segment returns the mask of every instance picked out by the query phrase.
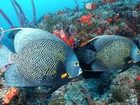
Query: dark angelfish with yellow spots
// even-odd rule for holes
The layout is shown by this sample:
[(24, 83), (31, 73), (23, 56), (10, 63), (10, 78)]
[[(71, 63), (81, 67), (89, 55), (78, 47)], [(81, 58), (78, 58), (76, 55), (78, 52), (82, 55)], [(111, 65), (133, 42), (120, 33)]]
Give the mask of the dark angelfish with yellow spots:
[(140, 51), (135, 43), (131, 40), (127, 38), (121, 36), (111, 35), (102, 35), (104, 36), (100, 36), (96, 37), (92, 40), (85, 46), (79, 49), (78, 53), (77, 51), (78, 57), (81, 63), (87, 67), (89, 67), (85, 69), (89, 69), (93, 71), (102, 71), (115, 70), (127, 68), (128, 66), (131, 62), (135, 63), (140, 61)]
[[(72, 49), (62, 41), (58, 39), (55, 37), (54, 39), (49, 37), (48, 39), (46, 38), (42, 39), (38, 38), (27, 43), (24, 44), (26, 45), (15, 53), (10, 52), (7, 48), (3, 46), (0, 51), (0, 57), (4, 60), (5, 60), (3, 64), (0, 64), (0, 66), (2, 66), (7, 63), (10, 62), (8, 63), (14, 64), (6, 71), (5, 75), (5, 78), (9, 86), (25, 87), (34, 86), (47, 86), (60, 85), (64, 82), (68, 80), (68, 78), (72, 78), (76, 77), (82, 73), (80, 66), (79, 68), (79, 63), (77, 58)], [(8, 57), (3, 57), (4, 51), (7, 51), (4, 53), (9, 53)]]

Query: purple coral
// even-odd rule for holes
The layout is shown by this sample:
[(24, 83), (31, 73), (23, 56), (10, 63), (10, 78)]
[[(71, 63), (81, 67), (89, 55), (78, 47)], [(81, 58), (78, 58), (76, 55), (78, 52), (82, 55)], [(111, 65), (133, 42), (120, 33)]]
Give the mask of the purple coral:
[(13, 6), (17, 16), (21, 26), (23, 26), (23, 23), (21, 19), (21, 16), (15, 4), (12, 0), (10, 0), (10, 1)]
[[(21, 27), (27, 26), (28, 25), (32, 25), (30, 26), (37, 27), (35, 26), (33, 25), (36, 24), (36, 12), (35, 7), (34, 0), (31, 0), (33, 12), (33, 22), (32, 23), (27, 19), (23, 10), (19, 4), (16, 0), (10, 0), (11, 3), (14, 8), (15, 11), (19, 21)], [(9, 18), (3, 11), (4, 10), (0, 9), (0, 13), (8, 23), (12, 29), (13, 28), (15, 27)], [(2, 34), (0, 38), (1, 40), (2, 36)]]
[(33, 23), (36, 24), (36, 12), (35, 7), (34, 0), (31, 0), (33, 12)]
[(0, 13), (9, 24), (11, 27), (12, 28), (14, 28), (14, 25), (13, 24), (7, 15), (0, 9)]
[(1, 41), (4, 35), (4, 31), (2, 27), (0, 27), (1, 34), (0, 38), (0, 42)]
[(24, 27), (26, 23), (25, 19), (26, 20), (25, 14), (24, 13), (21, 7), (16, 0), (13, 0), (13, 3), (16, 5), (20, 12), (21, 21), (23, 25)]

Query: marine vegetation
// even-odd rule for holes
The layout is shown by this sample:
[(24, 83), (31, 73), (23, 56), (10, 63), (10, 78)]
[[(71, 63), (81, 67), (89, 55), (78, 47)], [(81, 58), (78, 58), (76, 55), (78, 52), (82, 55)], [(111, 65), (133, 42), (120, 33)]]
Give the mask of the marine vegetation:
[[(16, 14), (19, 20), (20, 26), (23, 27), (27, 27), (31, 26), (34, 27), (36, 23), (36, 12), (35, 7), (34, 0), (31, 0), (31, 2), (33, 10), (33, 18), (32, 22), (29, 21), (25, 15), (24, 12), (19, 4), (16, 0), (10, 0), (11, 3), (14, 8)], [(5, 19), (9, 24), (11, 28), (17, 27), (15, 26), (14, 25), (10, 19), (2, 9), (0, 9), (0, 13)]]

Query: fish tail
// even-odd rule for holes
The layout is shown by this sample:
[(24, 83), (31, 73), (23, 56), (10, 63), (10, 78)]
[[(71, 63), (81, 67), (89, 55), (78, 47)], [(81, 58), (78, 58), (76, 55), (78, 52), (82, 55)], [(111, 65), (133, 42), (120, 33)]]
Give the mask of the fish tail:
[(8, 68), (10, 69), (6, 70), (6, 72), (4, 74), (4, 78), (6, 81), (7, 86), (11, 86), (22, 87), (30, 87), (35, 86), (37, 85), (30, 82), (26, 79), (24, 77), (20, 71), (20, 69), (16, 64), (12, 64), (14, 65), (10, 65), (12, 66)]

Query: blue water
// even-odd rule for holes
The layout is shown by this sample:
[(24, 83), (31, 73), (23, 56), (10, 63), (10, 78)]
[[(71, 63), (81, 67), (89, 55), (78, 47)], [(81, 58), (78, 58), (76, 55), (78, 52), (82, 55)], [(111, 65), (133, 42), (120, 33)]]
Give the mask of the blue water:
[[(70, 8), (72, 9), (76, 7), (76, 4), (74, 0), (34, 0), (35, 5), (36, 13), (37, 20), (43, 16), (44, 15), (48, 13), (53, 13), (59, 11), (57, 10), (61, 10), (65, 8)], [(7, 15), (14, 25), (14, 26), (19, 27), (20, 27), (20, 26), (17, 16), (11, 3), (10, 0), (1, 0), (0, 5), (0, 9), (2, 9), (6, 15)], [(32, 21), (33, 17), (33, 13), (32, 8), (31, 0), (16, 0), (19, 4), (23, 10), (26, 16), (27, 19), (28, 17), (28, 20)], [(2, 40), (1, 40), (0, 44), (4, 44), (11, 49), (13, 49), (11, 45), (14, 43), (9, 39), (8, 38), (6, 34)], [(10, 26), (7, 22), (2, 16), (0, 13), (0, 27), (3, 27), (5, 29), (9, 29), (10, 27)], [(83, 6), (83, 2), (89, 1), (87, 0), (77, 0), (80, 7), (82, 8)]]
[[(34, 0), (35, 5), (36, 9), (37, 19), (38, 19), (45, 14), (49, 13), (50, 12), (52, 13), (65, 8), (75, 8), (76, 4), (75, 4), (74, 0)], [(18, 18), (17, 17), (13, 7), (10, 1), (11, 0), (3, 0), (5, 1), (1, 1), (0, 5), (0, 9), (2, 9), (7, 15), (11, 20), (15, 26), (19, 26)], [(33, 16), (32, 7), (31, 0), (17, 0), (18, 4), (19, 3), (23, 10), (26, 16), (29, 20), (32, 20)], [(0, 27), (2, 27), (6, 29), (10, 27), (9, 25), (1, 15), (0, 16)], [(83, 2), (87, 1), (89, 0), (77, 0), (79, 5), (80, 5), (81, 8), (83, 6)]]

